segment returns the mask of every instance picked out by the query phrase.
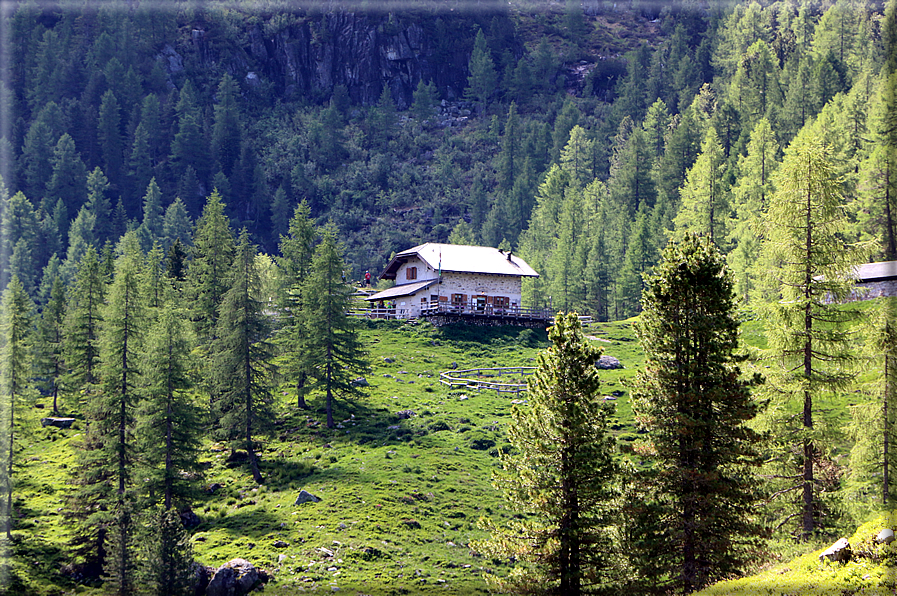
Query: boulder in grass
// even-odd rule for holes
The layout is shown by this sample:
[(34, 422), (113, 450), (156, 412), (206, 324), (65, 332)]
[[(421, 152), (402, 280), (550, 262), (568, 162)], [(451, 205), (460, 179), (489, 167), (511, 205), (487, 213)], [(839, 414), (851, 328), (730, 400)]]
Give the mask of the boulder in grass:
[(299, 494), (296, 499), (294, 505), (300, 505), (309, 502), (318, 502), (322, 500), (314, 495), (303, 489)]
[(236, 558), (224, 564), (216, 570), (206, 589), (206, 596), (244, 596), (261, 584), (260, 574), (253, 564), (244, 559)]
[(42, 427), (52, 426), (64, 429), (68, 429), (71, 428), (76, 419), (74, 418), (46, 417), (41, 419), (41, 423)]
[(596, 368), (604, 370), (609, 370), (620, 369), (624, 368), (618, 359), (612, 356), (602, 355), (596, 363)]
[(878, 544), (889, 544), (893, 542), (895, 538), (895, 533), (892, 529), (886, 528), (879, 532), (874, 541)]
[(852, 554), (849, 542), (846, 538), (841, 538), (822, 553), (819, 557), (820, 561), (823, 561), (827, 559), (832, 562), (846, 562), (850, 560)]

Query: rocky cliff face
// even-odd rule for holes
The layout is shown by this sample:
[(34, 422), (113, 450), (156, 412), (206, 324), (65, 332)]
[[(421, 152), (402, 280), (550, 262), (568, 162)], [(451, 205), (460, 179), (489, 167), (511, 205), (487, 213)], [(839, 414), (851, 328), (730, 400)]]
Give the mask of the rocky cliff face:
[[(384, 85), (388, 85), (399, 108), (404, 109), (411, 104), (413, 92), (419, 80), (434, 81), (443, 97), (456, 98), (463, 93), (468, 73), (467, 67), (474, 36), (473, 18), (447, 15), (420, 17), (334, 12), (313, 17), (291, 15), (287, 23), (276, 26), (256, 20), (242, 36), (247, 43), (242, 47), (215, 43), (224, 37), (216, 34), (217, 23), (207, 22), (193, 28), (188, 42), (176, 51), (185, 54), (185, 61), (197, 60), (203, 68), (219, 64), (238, 80), (244, 80), (251, 85), (270, 84), (276, 94), (288, 100), (305, 97), (315, 102), (329, 97), (335, 85), (345, 85), (353, 103), (363, 105), (376, 104)], [(167, 66), (178, 61), (169, 54), (163, 63)]]

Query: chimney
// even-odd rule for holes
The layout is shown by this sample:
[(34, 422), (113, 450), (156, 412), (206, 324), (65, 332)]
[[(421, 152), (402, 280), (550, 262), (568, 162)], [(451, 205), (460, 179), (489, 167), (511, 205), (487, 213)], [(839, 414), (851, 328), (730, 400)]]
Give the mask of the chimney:
[(511, 261), (511, 253), (512, 252), (508, 251), (507, 255), (507, 259), (510, 263)]

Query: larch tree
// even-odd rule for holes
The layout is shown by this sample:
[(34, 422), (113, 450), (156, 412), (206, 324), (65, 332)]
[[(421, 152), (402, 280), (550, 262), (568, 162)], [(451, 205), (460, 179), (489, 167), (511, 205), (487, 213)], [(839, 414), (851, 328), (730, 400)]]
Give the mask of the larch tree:
[(192, 304), (193, 317), (199, 341), (207, 344), (213, 337), (221, 303), (230, 283), (230, 277), (234, 256), (234, 240), (228, 217), (224, 213), (225, 207), (217, 190), (209, 196), (197, 225), (194, 239), (193, 258), (187, 271), (187, 294)]
[(734, 275), (736, 291), (739, 297), (746, 302), (753, 298), (758, 273), (755, 268), (759, 253), (762, 234), (762, 218), (767, 208), (769, 199), (772, 192), (772, 176), (778, 165), (776, 158), (779, 147), (769, 122), (766, 118), (762, 118), (754, 128), (752, 132), (746, 155), (741, 157), (738, 162), (738, 181), (732, 189), (734, 220), (729, 232), (729, 244), (733, 247), (728, 256), (729, 265)]
[(681, 191), (681, 202), (679, 211), (674, 220), (675, 233), (692, 232), (707, 235), (718, 247), (726, 243), (726, 228), (729, 217), (729, 207), (727, 193), (724, 185), (725, 157), (715, 129), (711, 126), (707, 131), (701, 146), (701, 152), (694, 164), (688, 172), (686, 181)]
[(884, 297), (876, 300), (876, 306), (865, 328), (865, 349), (861, 361), (876, 373), (873, 378), (862, 385), (862, 394), (866, 399), (851, 408), (852, 419), (846, 432), (854, 442), (850, 454), (846, 499), (848, 506), (864, 514), (874, 507), (872, 498), (877, 492), (880, 505), (885, 507), (893, 502), (892, 472), (897, 461), (897, 450), (894, 443), (897, 438), (897, 297)]
[(465, 90), (465, 96), (470, 100), (479, 102), (483, 111), (497, 87), (497, 73), (484, 34), (480, 28), (477, 32), (469, 64), (469, 70), (470, 74), (467, 80), (468, 86)]
[(321, 231), (321, 241), (315, 250), (309, 273), (302, 286), (302, 309), (301, 313), (304, 337), (301, 348), (305, 360), (303, 367), (325, 393), (327, 424), (328, 428), (334, 428), (333, 406), (336, 395), (348, 396), (360, 394), (354, 382), (357, 374), (368, 369), (366, 354), (360, 341), (356, 321), (347, 315), (352, 302), (353, 289), (342, 279), (345, 266), (343, 255), (344, 249), (338, 238), (338, 230), (331, 221)]
[(106, 285), (100, 270), (100, 264), (95, 249), (91, 246), (87, 250), (79, 265), (73, 284), (70, 289), (66, 313), (63, 352), (68, 373), (63, 381), (67, 391), (74, 392), (91, 392), (91, 388), (97, 381), (97, 369), (100, 358), (99, 331), (103, 318), (101, 308), (105, 299)]
[(272, 363), (273, 349), (269, 341), (269, 324), (259, 297), (260, 278), (256, 262), (256, 248), (251, 244), (248, 233), (244, 228), (240, 236), (235, 257), (231, 265), (232, 273), (230, 286), (223, 298), (211, 348), (211, 380), (217, 399), (213, 406), (220, 423), (220, 430), (235, 451), (238, 446), (245, 449), (253, 478), (260, 485), (263, 481), (254, 445), (254, 435), (270, 418), (270, 406), (274, 372)]
[(113, 280), (109, 289), (101, 330), (101, 371), (102, 389), (90, 405), (88, 432), (96, 438), (97, 449), (85, 457), (99, 467), (108, 467), (108, 476), (113, 479), (107, 504), (111, 513), (108, 529), (109, 556), (105, 570), (106, 576), (115, 593), (122, 596), (133, 593), (135, 529), (133, 519), (133, 476), (136, 457), (133, 432), (135, 413), (139, 398), (140, 372), (139, 367), (145, 333), (145, 301), (141, 291), (141, 280), (144, 258), (135, 232), (128, 232), (119, 242)]
[(614, 460), (614, 440), (606, 430), (611, 409), (600, 396), (600, 379), (595, 364), (602, 352), (584, 337), (576, 314), (558, 314), (549, 330), (550, 347), (538, 355), (536, 372), (528, 384), (528, 401), (512, 408), (513, 424), (509, 426), (509, 440), (518, 452), (501, 456), (502, 471), (493, 475), (493, 483), (516, 514), (506, 525), (498, 526), (484, 518), (480, 525), (491, 532), (491, 538), (473, 545), (488, 556), (514, 559), (514, 567), (507, 577), (487, 576), (489, 584), (504, 593), (574, 596), (610, 592), (614, 587), (613, 544), (610, 537), (614, 518), (618, 468)]
[[(759, 410), (748, 389), (753, 380), (742, 379), (738, 365), (738, 321), (732, 280), (721, 254), (708, 238), (689, 234), (665, 249), (660, 263), (647, 280), (641, 316), (635, 328), (646, 357), (646, 368), (637, 374), (631, 402), (637, 425), (646, 432), (653, 467), (641, 474), (640, 481), (651, 487), (656, 527), (665, 545), (654, 554), (654, 564), (665, 572), (667, 586), (686, 594), (743, 568), (748, 559), (747, 547), (760, 530), (752, 523), (752, 510), (759, 500), (751, 470), (762, 462), (757, 449), (761, 436), (748, 426)], [(657, 583), (663, 585), (665, 580), (658, 576)]]
[(59, 415), (59, 397), (60, 389), (65, 370), (65, 363), (63, 351), (64, 343), (65, 317), (66, 310), (65, 289), (58, 270), (43, 281), (50, 285), (49, 297), (43, 307), (37, 325), (37, 330), (35, 346), (35, 360), (36, 372), (42, 384), (42, 388), (52, 397), (52, 406), (54, 415)]
[(282, 374), (294, 384), (297, 394), (297, 405), (302, 408), (307, 408), (305, 400), (306, 387), (309, 371), (304, 368), (304, 359), (301, 353), (301, 348), (305, 332), (301, 314), (303, 285), (311, 269), (317, 235), (308, 203), (304, 200), (297, 206), (289, 224), (289, 235), (280, 237), (280, 251), (282, 256), (277, 259), (279, 288), (278, 302), (282, 313), (282, 327), (278, 330), (276, 340), (282, 352), (280, 369)]
[(11, 540), (13, 517), (12, 501), (13, 487), (14, 435), (16, 420), (16, 406), (24, 398), (31, 386), (32, 360), (31, 342), (32, 336), (32, 322), (34, 306), (18, 278), (14, 274), (2, 295), (2, 311), (0, 321), (0, 355), (2, 359), (0, 363), (0, 379), (6, 431), (5, 443), (7, 448), (5, 476), (6, 494), (4, 512), (5, 532), (7, 541)]
[[(827, 148), (813, 141), (798, 138), (789, 148), (775, 178), (776, 188), (764, 220), (765, 233), (761, 253), (761, 266), (768, 276), (767, 285), (774, 290), (770, 302), (762, 308), (767, 327), (769, 369), (767, 387), (771, 402), (770, 412), (781, 444), (777, 459), (778, 476), (783, 482), (776, 492), (784, 497), (799, 493), (799, 501), (785, 508), (777, 524), (782, 525), (795, 518), (800, 520), (796, 536), (808, 540), (818, 525), (821, 504), (814, 475), (815, 464), (823, 454), (823, 443), (816, 422), (814, 403), (822, 394), (844, 390), (855, 377), (847, 365), (855, 358), (850, 333), (846, 327), (856, 316), (855, 311), (841, 309), (837, 303), (852, 289), (851, 271), (865, 259), (863, 246), (846, 242), (843, 237), (846, 221), (840, 182), (835, 176)], [(795, 408), (801, 412), (797, 417), (789, 413)]]
[(198, 459), (200, 411), (191, 392), (192, 386), (188, 372), (191, 364), (188, 331), (182, 309), (171, 298), (165, 303), (148, 333), (142, 366), (141, 402), (137, 411), (136, 430), (141, 476), (147, 479), (142, 488), (147, 491), (146, 502), (151, 508), (142, 543), (143, 555), (137, 573), (150, 593), (160, 595), (187, 594), (192, 586), (192, 552), (189, 539), (179, 514), (190, 502), (196, 488), (190, 474), (200, 471)]

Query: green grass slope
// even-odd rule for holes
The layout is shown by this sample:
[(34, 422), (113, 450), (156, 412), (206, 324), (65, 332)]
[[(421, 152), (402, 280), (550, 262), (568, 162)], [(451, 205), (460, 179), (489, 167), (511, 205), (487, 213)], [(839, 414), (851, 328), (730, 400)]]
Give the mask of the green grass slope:
[(813, 551), (749, 577), (719, 583), (696, 594), (695, 596), (807, 596), (890, 595), (897, 593), (897, 543), (881, 545), (875, 543), (875, 538), (883, 528), (897, 529), (897, 511), (878, 515), (861, 526), (848, 538), (853, 555), (848, 563), (833, 563), (819, 558), (825, 547)]
[[(239, 556), (273, 573), (267, 594), (292, 594), (311, 590), (371, 594), (414, 594), (438, 590), (446, 594), (486, 594), (482, 573), (494, 564), (470, 551), (469, 542), (486, 536), (476, 525), (482, 515), (501, 523), (511, 515), (490, 482), (499, 451), (511, 449), (505, 431), (516, 395), (450, 389), (439, 382), (439, 373), (453, 367), (534, 366), (537, 352), (547, 346), (546, 332), (516, 328), (435, 328), (425, 323), (365, 322), (362, 334), (372, 361), (366, 398), (337, 404), (338, 429), (326, 430), (322, 399), (312, 395), (310, 411), (295, 407), (295, 395), (285, 386), (278, 394), (278, 416), (269, 435), (262, 437), (262, 470), (266, 483), (256, 486), (245, 464), (228, 462), (229, 450), (210, 439), (204, 443), (202, 486), (221, 485), (215, 492), (204, 490), (192, 509), (203, 521), (191, 534), (198, 561), (214, 567)], [(15, 594), (98, 593), (98, 587), (83, 586), (59, 573), (69, 561), (70, 524), (63, 515), (75, 461), (74, 447), (84, 426), (80, 418), (73, 429), (40, 428), (39, 418), (48, 414), (46, 400), (41, 408), (33, 408), (22, 418), (17, 447), (15, 498), (14, 566), (6, 586)], [(604, 373), (604, 392), (617, 398), (618, 419), (613, 426), (623, 445), (635, 438), (625, 381), (643, 361), (629, 323), (594, 324), (586, 333), (610, 355), (618, 357), (627, 368)], [(319, 503), (293, 504), (302, 488), (321, 498)], [(397, 415), (406, 409), (415, 412), (409, 419)]]

